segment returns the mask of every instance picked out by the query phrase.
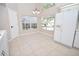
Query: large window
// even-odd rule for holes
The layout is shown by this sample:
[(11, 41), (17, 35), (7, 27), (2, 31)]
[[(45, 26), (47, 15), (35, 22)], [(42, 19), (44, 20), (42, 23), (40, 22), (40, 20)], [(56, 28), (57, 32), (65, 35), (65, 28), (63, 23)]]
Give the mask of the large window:
[(21, 20), (23, 21), (21, 21), (22, 27), (23, 30), (36, 29), (37, 27), (37, 18), (35, 17), (27, 16), (23, 16)]
[(52, 31), (54, 30), (54, 23), (55, 17), (53, 17), (49, 16), (51, 17), (46, 17), (42, 18), (42, 29)]

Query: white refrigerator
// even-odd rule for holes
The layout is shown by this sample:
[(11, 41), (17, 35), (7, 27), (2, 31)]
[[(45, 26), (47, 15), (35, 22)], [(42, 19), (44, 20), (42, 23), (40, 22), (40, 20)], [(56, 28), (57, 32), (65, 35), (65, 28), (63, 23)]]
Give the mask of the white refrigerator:
[(56, 14), (56, 18), (55, 21), (56, 19), (55, 23), (55, 27), (54, 36), (54, 40), (69, 47), (73, 47), (74, 43), (75, 37), (76, 26), (78, 18), (78, 10), (68, 10), (70, 11), (66, 11)]

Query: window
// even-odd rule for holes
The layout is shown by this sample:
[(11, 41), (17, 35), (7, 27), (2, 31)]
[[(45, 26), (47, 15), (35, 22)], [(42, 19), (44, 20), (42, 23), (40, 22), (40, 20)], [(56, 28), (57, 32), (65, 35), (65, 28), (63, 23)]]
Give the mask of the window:
[(42, 29), (52, 31), (54, 30), (54, 23), (55, 17), (53, 17), (49, 16), (51, 17), (42, 18)]
[(33, 29), (37, 28), (37, 24), (36, 23), (32, 23), (31, 25), (31, 29), (32, 27)]
[(55, 6), (55, 3), (46, 3), (44, 4), (43, 5), (43, 9), (46, 10), (47, 9)]
[(22, 19), (21, 24), (22, 22), (22, 28), (23, 30), (36, 29), (37, 27), (37, 18), (35, 17), (27, 16), (23, 16)]

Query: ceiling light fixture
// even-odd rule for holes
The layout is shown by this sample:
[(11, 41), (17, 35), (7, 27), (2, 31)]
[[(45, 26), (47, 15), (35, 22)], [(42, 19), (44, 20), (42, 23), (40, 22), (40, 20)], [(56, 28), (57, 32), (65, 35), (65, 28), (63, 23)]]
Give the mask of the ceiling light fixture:
[(40, 14), (40, 9), (39, 11), (36, 7), (32, 12), (35, 16), (36, 15)]

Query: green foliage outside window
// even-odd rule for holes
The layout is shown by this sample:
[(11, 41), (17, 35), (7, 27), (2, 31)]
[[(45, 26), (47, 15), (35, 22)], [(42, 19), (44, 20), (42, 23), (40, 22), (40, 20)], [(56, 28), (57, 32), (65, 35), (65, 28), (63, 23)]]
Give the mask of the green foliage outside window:
[(55, 3), (47, 3), (43, 5), (43, 9), (47, 9), (52, 7), (55, 6)]
[(54, 28), (54, 23), (55, 17), (53, 17), (49, 16), (51, 17), (42, 18), (42, 28), (48, 30), (53, 30)]

